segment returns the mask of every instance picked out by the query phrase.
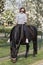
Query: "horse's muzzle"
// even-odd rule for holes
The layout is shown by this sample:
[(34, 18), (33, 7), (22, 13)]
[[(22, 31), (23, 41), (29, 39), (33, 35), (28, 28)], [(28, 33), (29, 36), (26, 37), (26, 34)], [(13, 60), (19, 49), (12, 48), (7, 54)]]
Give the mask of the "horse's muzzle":
[(11, 60), (14, 64), (16, 62), (16, 58), (11, 58)]

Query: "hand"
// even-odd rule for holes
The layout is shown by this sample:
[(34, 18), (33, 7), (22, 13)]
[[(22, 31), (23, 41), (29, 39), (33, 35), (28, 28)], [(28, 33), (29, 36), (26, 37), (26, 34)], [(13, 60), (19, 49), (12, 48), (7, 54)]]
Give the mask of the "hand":
[(27, 24), (26, 21), (25, 24)]

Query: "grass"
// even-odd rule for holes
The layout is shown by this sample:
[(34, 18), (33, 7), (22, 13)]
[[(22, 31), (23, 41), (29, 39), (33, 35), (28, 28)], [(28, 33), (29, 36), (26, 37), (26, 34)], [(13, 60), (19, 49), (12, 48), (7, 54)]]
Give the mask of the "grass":
[[(10, 55), (10, 45), (9, 47), (8, 43), (3, 43), (2, 41), (2, 44), (0, 44), (1, 45), (2, 45), (0, 48), (0, 57), (4, 57)], [(26, 48), (26, 46), (25, 45), (21, 45), (19, 51), (19, 53), (25, 52)], [(32, 49), (33, 45), (32, 47), (32, 42), (30, 45), (30, 49)]]
[(34, 57), (30, 54), (28, 57), (29, 58), (24, 58), (23, 56), (19, 57), (16, 63), (12, 63), (10, 59), (2, 61), (1, 63), (0, 61), (0, 65), (31, 65), (33, 63), (37, 62), (39, 60), (43, 59), (43, 50), (40, 50), (37, 55), (38, 56)]
[[(3, 38), (5, 39), (0, 39), (0, 57), (4, 57), (10, 55), (10, 45), (11, 44), (7, 43), (7, 38)], [(19, 52), (21, 52), (25, 51), (25, 46), (20, 46), (20, 48)]]
[[(7, 40), (7, 38), (2, 38), (4, 39), (0, 39), (0, 57), (4, 57), (10, 55), (10, 46), (9, 45), (11, 44), (7, 43), (8, 38)], [(19, 53), (21, 53), (25, 51), (26, 50), (26, 46), (25, 45), (21, 45), (19, 51)], [(32, 49), (33, 45), (32, 47), (32, 42), (30, 45), (30, 49)]]
[(10, 48), (9, 50), (10, 47), (8, 43), (7, 42), (7, 38), (3, 38), (5, 39), (0, 39), (0, 57), (4, 57), (9, 55), (10, 53)]
[(0, 47), (0, 58), (3, 57), (8, 56), (10, 53), (9, 46), (5, 47)]
[(1, 39), (0, 37), (0, 45), (6, 43), (6, 42), (8, 39), (7, 38), (3, 38)]
[[(4, 39), (0, 39), (0, 57), (4, 57), (10, 55), (10, 48), (9, 43), (7, 43), (8, 38), (7, 40), (7, 38), (2, 38)], [(25, 45), (21, 45), (19, 51), (19, 53), (25, 52), (26, 48), (26, 46)], [(30, 49), (34, 48), (33, 47), (32, 41), (30, 44)], [(39, 46), (43, 44), (43, 43), (39, 43), (41, 44)]]
[[(0, 47), (0, 57), (4, 57), (10, 55), (10, 46), (2, 46), (4, 47)], [(19, 48), (19, 53), (25, 52), (26, 48), (26, 47), (21, 45), (20, 50)]]
[(3, 38), (1, 39), (0, 40), (0, 48), (2, 46), (6, 46), (10, 44), (8, 42), (7, 44), (8, 38)]
[[(43, 49), (39, 51), (36, 57), (33, 57), (32, 55), (32, 51), (31, 54), (29, 54), (28, 58), (24, 58), (24, 55), (18, 56), (18, 60), (15, 64), (11, 62), (11, 60), (10, 59), (4, 60), (1, 62), (0, 61), (0, 65), (31, 65), (33, 63), (38, 61), (39, 60), (43, 59)], [(7, 45), (10, 43), (5, 42), (9, 39), (5, 38), (4, 39), (0, 39), (0, 47), (1, 45), (0, 50), (0, 58), (6, 57), (6, 56), (10, 55), (10, 46)], [(21, 45), (19, 50), (19, 54), (21, 51), (21, 53), (25, 51), (26, 47), (26, 46)], [(32, 41), (30, 44), (30, 49), (32, 49), (33, 45), (32, 46)], [(43, 45), (43, 42), (40, 42), (39, 46), (40, 44)]]

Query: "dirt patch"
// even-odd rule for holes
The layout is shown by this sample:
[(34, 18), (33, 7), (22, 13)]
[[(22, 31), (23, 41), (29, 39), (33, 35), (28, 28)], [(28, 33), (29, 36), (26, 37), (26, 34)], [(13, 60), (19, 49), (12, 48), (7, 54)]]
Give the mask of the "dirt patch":
[(39, 60), (41, 61), (38, 61), (35, 63), (31, 65), (43, 65), (43, 60)]

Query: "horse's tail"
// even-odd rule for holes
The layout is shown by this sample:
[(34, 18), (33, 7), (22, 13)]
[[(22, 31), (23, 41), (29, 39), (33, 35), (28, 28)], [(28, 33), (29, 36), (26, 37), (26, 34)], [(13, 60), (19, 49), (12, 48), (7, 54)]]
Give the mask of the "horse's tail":
[(38, 28), (34, 27), (36, 37), (38, 33), (37, 34), (37, 29)]

